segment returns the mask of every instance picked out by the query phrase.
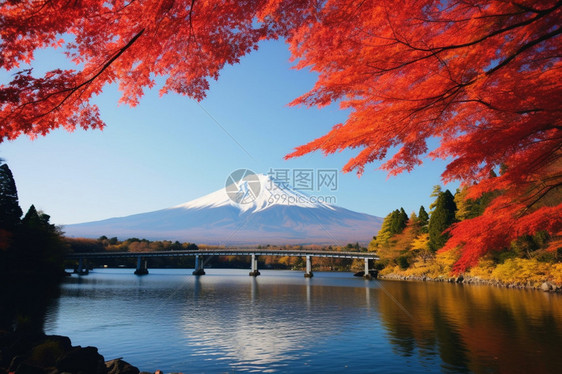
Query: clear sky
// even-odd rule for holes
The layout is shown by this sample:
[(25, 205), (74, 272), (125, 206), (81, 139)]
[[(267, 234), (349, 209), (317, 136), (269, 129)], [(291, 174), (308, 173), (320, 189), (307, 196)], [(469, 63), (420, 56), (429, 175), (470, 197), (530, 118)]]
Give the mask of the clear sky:
[[(107, 86), (104, 93), (95, 99), (107, 127), (102, 131), (97, 130), (69, 132), (58, 130), (35, 140), (21, 137), (15, 141), (0, 143), (0, 155), (9, 165), (15, 177), (21, 206), (24, 211), (32, 204), (50, 214), (52, 223), (63, 224), (84, 222), (162, 209), (183, 203), (222, 188), (229, 174), (238, 168), (248, 168), (257, 173), (266, 173), (270, 170), (321, 169), (341, 169), (355, 151), (346, 151), (327, 157), (318, 153), (287, 161), (282, 158), (294, 148), (326, 133), (337, 123), (344, 121), (347, 114), (335, 105), (322, 109), (287, 106), (290, 101), (312, 88), (316, 77), (312, 72), (291, 69), (288, 50), (283, 42), (264, 42), (258, 51), (242, 59), (241, 63), (224, 69), (218, 81), (212, 83), (206, 99), (200, 103), (178, 95), (159, 96), (157, 89), (147, 92), (139, 106), (132, 108), (117, 104), (119, 93), (115, 86)], [(312, 194), (336, 196), (336, 205), (381, 217), (402, 206), (408, 212), (417, 211), (420, 205), (428, 206), (433, 185), (439, 184), (445, 162), (428, 160), (413, 172), (387, 178), (386, 172), (377, 170), (379, 164), (369, 164), (361, 179), (354, 173), (338, 173), (337, 191), (319, 191)], [(60, 64), (60, 59), (49, 52), (41, 57), (52, 65)], [(4, 72), (0, 76), (0, 81), (5, 83), (10, 76)], [(48, 67), (37, 63), (35, 72)], [(453, 192), (457, 185), (446, 185)]]

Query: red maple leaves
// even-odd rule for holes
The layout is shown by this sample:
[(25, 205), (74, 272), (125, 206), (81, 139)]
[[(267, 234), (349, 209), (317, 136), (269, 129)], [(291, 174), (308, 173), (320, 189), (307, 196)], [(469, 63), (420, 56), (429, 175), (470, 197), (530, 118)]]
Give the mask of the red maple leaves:
[[(113, 1), (85, 0), (75, 2), (22, 0), (5, 2), (0, 5), (0, 66), (5, 69), (17, 68), (21, 62), (31, 62), (35, 50), (54, 45), (65, 47), (69, 58), (78, 63), (76, 70), (54, 70), (37, 79), (30, 71), (19, 72), (9, 84), (0, 86), (0, 140), (13, 139), (22, 134), (43, 135), (55, 128), (103, 128), (97, 107), (89, 102), (106, 84), (118, 82), (123, 104), (136, 105), (145, 88), (155, 86), (155, 76), (167, 77), (160, 93), (175, 92), (200, 100), (225, 64), (233, 64), (255, 48), (262, 39), (286, 38), (299, 68), (309, 67), (320, 75), (314, 88), (292, 103), (323, 106), (337, 101), (351, 112), (349, 118), (322, 137), (296, 149), (288, 158), (319, 150), (327, 154), (353, 147), (360, 151), (343, 169), (362, 173), (366, 164), (380, 160), (391, 175), (409, 170), (420, 164), (426, 155), (451, 160), (443, 175), (444, 181), (459, 180), (472, 185), (471, 196), (494, 190), (503, 193), (481, 217), (457, 224), (447, 247), (464, 246), (463, 257), (457, 269), (463, 270), (488, 250), (500, 248), (523, 232), (545, 229), (555, 236), (562, 230), (560, 207), (562, 125), (560, 119), (562, 96), (561, 84), (560, 1), (552, 0), (510, 2), (498, 0), (446, 1), (387, 0), (355, 2), (348, 0), (309, 1), (303, 0), (258, 0), (254, 1), (154, 0)], [(490, 172), (503, 164), (506, 173), (493, 180), (486, 179)], [(440, 139), (440, 147), (430, 150), (427, 142), (432, 138)], [(502, 222), (509, 223), (509, 235), (502, 231)]]

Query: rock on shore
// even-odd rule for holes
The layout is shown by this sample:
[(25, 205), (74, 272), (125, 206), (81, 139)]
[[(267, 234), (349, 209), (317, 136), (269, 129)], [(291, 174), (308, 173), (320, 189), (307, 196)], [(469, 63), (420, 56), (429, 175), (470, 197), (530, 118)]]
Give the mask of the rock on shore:
[(530, 289), (541, 290), (547, 292), (554, 292), (558, 293), (562, 292), (562, 287), (551, 282), (523, 282), (507, 283), (494, 280), (483, 279), (476, 277), (471, 277), (460, 275), (457, 277), (447, 277), (441, 276), (436, 278), (425, 276), (408, 276), (392, 273), (391, 274), (381, 275), (379, 273), (379, 279), (415, 281), (425, 281), (444, 282), (464, 284), (487, 285), (499, 287), (523, 289)]
[(119, 358), (105, 362), (104, 358), (95, 347), (88, 347), (72, 346), (69, 338), (64, 336), (46, 335), (39, 333), (17, 333), (0, 331), (0, 374), (12, 373), (17, 374), (56, 374), (60, 373), (81, 374), (142, 374), (139, 369)]

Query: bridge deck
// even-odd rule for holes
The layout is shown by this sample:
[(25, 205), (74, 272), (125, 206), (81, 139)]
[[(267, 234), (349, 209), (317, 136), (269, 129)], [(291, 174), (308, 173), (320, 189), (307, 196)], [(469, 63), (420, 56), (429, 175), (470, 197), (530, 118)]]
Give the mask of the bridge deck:
[(242, 256), (246, 255), (267, 256), (279, 256), (302, 257), (308, 256), (315, 257), (343, 258), (356, 259), (369, 259), (378, 260), (379, 258), (376, 254), (369, 252), (349, 252), (302, 250), (276, 250), (254, 249), (214, 249), (212, 250), (172, 251), (140, 252), (107, 252), (85, 253), (77, 253), (69, 254), (65, 257), (72, 259), (115, 258), (138, 257), (146, 258), (153, 257), (169, 257), (192, 256)]

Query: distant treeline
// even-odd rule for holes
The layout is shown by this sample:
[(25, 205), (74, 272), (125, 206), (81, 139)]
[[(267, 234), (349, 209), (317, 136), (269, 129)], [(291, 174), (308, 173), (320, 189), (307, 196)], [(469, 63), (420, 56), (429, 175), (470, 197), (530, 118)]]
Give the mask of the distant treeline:
[[(97, 239), (79, 238), (66, 238), (66, 242), (73, 253), (117, 252), (132, 252), (137, 253), (161, 251), (212, 249), (219, 249), (225, 247), (193, 244), (195, 243), (164, 240), (160, 241), (153, 241), (145, 239), (131, 238), (121, 241), (116, 237), (101, 236)], [(277, 269), (302, 269), (305, 265), (305, 260), (299, 257), (279, 256), (258, 256), (258, 263), (260, 268)], [(337, 271), (348, 271), (362, 269), (363, 263), (347, 259), (313, 258), (313, 265), (315, 270)], [(296, 245), (258, 245), (257, 249), (301, 250), (303, 249), (337, 251), (367, 251), (367, 248), (356, 242), (344, 246)], [(146, 259), (149, 268), (194, 268), (194, 258), (190, 257), (162, 257)], [(220, 268), (250, 268), (250, 256), (214, 256), (206, 266)], [(136, 267), (136, 258), (117, 258), (115, 259), (104, 259), (90, 260), (88, 266), (93, 267), (105, 266), (110, 267)], [(72, 262), (66, 265), (72, 267)]]
[(102, 236), (97, 239), (79, 238), (65, 238), (73, 253), (85, 253), (111, 251), (112, 252), (146, 252), (163, 251), (186, 250), (197, 250), (200, 248), (194, 243), (164, 240), (162, 241), (151, 241), (146, 239), (130, 238), (120, 242), (117, 237), (108, 238), (107, 236)]

